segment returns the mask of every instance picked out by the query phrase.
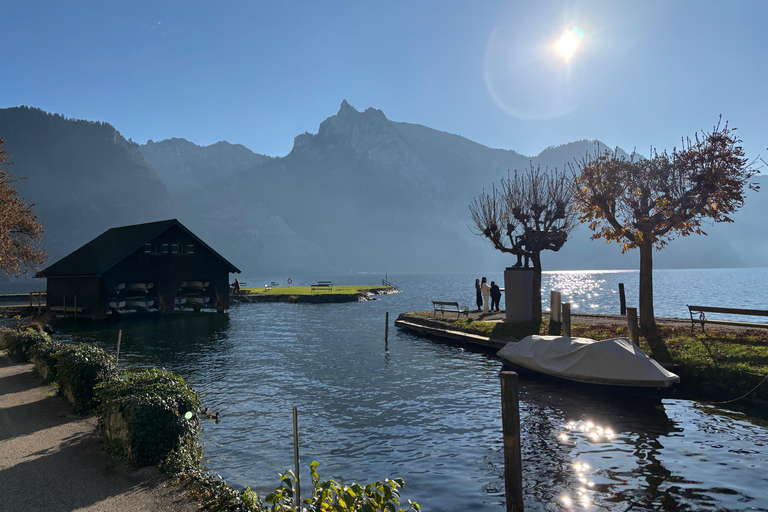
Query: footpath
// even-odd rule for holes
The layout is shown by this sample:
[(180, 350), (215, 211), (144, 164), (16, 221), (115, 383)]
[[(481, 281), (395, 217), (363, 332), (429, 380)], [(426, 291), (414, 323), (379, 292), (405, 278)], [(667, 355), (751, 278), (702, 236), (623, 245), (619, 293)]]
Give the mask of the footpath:
[(101, 437), (96, 427), (96, 417), (84, 417), (73, 414), (67, 402), (56, 395), (54, 386), (40, 385), (32, 374), (32, 364), (16, 364), (0, 349), (0, 510), (7, 512), (47, 511), (128, 512), (144, 511), (177, 512), (192, 512), (202, 510), (183, 489), (167, 481), (154, 467), (133, 469), (114, 459), (103, 450)]

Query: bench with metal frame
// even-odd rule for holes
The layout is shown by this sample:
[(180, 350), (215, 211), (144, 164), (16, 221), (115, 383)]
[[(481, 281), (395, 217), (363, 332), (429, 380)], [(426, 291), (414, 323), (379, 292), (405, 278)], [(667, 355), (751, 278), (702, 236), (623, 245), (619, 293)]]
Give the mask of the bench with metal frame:
[(455, 311), (457, 314), (457, 320), (461, 313), (465, 314), (468, 318), (469, 311), (469, 307), (465, 306), (464, 307), (460, 306), (458, 302), (442, 301), (432, 301), (434, 311), (433, 315), (434, 317), (439, 310), (444, 318), (445, 310), (451, 311)]
[[(692, 332), (696, 323), (700, 323), (703, 333), (705, 323), (742, 327), (755, 328), (768, 328), (768, 323), (756, 323), (740, 321), (735, 321), (712, 319), (707, 318), (705, 314), (708, 313), (727, 314), (747, 316), (763, 316), (768, 317), (768, 310), (760, 310), (732, 308), (715, 307), (688, 305), (692, 324), (691, 328)], [(694, 318), (694, 312), (698, 313), (698, 318)]]
[(332, 281), (317, 281), (319, 282), (311, 286), (311, 290), (315, 292), (315, 289), (326, 289), (330, 291), (332, 291), (333, 287), (333, 285)]

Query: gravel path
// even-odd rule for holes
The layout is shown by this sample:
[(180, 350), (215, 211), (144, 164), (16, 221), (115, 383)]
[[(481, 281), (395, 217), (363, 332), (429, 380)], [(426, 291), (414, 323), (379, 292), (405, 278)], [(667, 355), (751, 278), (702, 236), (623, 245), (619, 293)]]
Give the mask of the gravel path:
[(181, 489), (167, 482), (155, 467), (150, 467), (134, 470), (112, 459), (102, 448), (102, 440), (96, 428), (97, 418), (73, 415), (67, 402), (57, 396), (53, 387), (40, 385), (32, 374), (32, 364), (13, 364), (4, 351), (0, 351), (0, 510), (5, 512), (50, 511), (89, 511), (131, 512), (142, 511), (193, 512), (201, 509)]

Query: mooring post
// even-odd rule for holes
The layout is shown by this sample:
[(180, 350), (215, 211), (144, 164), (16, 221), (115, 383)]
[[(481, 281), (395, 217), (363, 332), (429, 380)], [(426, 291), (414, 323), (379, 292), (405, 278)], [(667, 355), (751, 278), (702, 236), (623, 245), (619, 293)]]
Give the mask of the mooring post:
[(297, 407), (293, 406), (293, 418), (294, 440), (294, 454), (295, 470), (296, 492), (296, 504), (298, 509), (301, 510), (301, 502), (300, 479), (299, 453), (298, 432)]
[(501, 376), (502, 417), (504, 449), (505, 473), (505, 485), (506, 507), (507, 512), (523, 512), (522, 481), (522, 467), (520, 433), (520, 423), (518, 389), (518, 376), (516, 372), (502, 371)]
[(625, 294), (624, 283), (619, 283), (620, 305), (620, 314), (622, 315), (626, 315), (626, 301)]
[(571, 318), (570, 303), (563, 303), (562, 306), (563, 333), (563, 336), (567, 337), (571, 337)]
[(116, 362), (116, 366), (120, 367), (119, 366), (119, 361), (120, 349), (122, 333), (122, 330), (119, 330), (117, 346)]
[(637, 317), (637, 308), (630, 307), (632, 308), (627, 308), (627, 316), (629, 336), (630, 341), (635, 345), (639, 345), (639, 333)]
[(385, 317), (385, 342), (389, 341), (388, 340), (388, 336), (389, 318), (389, 312), (386, 312)]

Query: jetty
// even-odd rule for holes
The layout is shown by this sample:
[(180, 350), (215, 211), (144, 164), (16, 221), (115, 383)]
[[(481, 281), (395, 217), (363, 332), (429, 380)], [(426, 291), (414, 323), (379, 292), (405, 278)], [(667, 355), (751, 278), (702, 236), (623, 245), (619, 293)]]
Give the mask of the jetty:
[(307, 286), (278, 286), (266, 285), (262, 287), (242, 287), (239, 293), (230, 295), (230, 302), (237, 303), (272, 302), (305, 303), (336, 303), (361, 302), (375, 299), (377, 295), (392, 294), (400, 291), (394, 286), (390, 285), (370, 286), (366, 285), (360, 286), (339, 286), (326, 281), (318, 284)]

